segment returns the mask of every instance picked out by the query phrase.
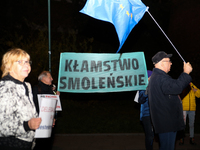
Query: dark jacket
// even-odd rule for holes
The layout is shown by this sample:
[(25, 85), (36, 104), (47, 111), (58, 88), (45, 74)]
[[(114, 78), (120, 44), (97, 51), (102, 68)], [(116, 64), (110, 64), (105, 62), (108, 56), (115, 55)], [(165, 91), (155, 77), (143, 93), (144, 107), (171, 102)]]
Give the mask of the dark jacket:
[(32, 90), (33, 92), (33, 98), (37, 112), (39, 113), (39, 107), (37, 94), (50, 94), (54, 95), (54, 94), (52, 90), (52, 86), (42, 83), (44, 82), (39, 81), (38, 85), (35, 85)]
[(149, 84), (148, 91), (150, 110), (152, 121), (155, 131), (155, 133), (163, 133), (177, 131), (181, 130), (185, 128), (183, 117), (183, 114), (182, 103), (178, 95), (182, 92), (185, 87), (190, 83), (192, 79), (191, 76), (185, 73), (181, 73), (181, 75), (177, 78), (179, 79), (172, 79), (170, 76), (160, 69), (154, 68), (151, 77)]
[(140, 90), (139, 92), (139, 96), (138, 101), (141, 105), (140, 112), (140, 119), (142, 122), (142, 118), (145, 117), (150, 116), (149, 104), (148, 99), (148, 95), (145, 94), (145, 90)]

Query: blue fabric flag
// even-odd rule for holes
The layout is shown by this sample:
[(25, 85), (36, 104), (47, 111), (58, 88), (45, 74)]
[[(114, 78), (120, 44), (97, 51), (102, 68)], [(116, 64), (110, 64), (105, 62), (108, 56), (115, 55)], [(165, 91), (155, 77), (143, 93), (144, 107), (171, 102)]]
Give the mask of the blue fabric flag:
[(80, 12), (88, 15), (97, 19), (109, 22), (113, 24), (115, 28), (118, 35), (120, 45), (117, 52), (118, 53), (131, 31), (134, 27), (140, 20), (143, 16), (146, 11), (147, 11), (148, 7), (147, 7), (143, 4), (141, 0), (87, 0), (86, 4)]

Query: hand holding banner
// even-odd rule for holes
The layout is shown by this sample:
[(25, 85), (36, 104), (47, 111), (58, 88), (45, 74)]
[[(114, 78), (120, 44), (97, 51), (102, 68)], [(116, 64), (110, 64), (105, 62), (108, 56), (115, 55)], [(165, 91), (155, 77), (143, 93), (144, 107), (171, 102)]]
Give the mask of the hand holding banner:
[(39, 116), (42, 120), (42, 121), (39, 128), (36, 130), (35, 134), (35, 138), (47, 138), (51, 136), (52, 126), (54, 118), (56, 105), (56, 100), (52, 99), (44, 98), (42, 98), (40, 105), (40, 111)]

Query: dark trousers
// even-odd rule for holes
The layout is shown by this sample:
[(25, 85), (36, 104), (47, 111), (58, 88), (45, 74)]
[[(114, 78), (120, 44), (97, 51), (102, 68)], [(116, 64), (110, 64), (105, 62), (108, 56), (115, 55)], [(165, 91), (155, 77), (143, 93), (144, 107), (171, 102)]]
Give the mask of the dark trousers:
[(53, 141), (52, 138), (37, 138), (36, 141), (36, 147), (35, 145), (34, 150), (51, 150), (53, 145)]
[(158, 136), (159, 134), (160, 145), (160, 149), (158, 150), (174, 150), (175, 146), (175, 144), (176, 136), (177, 132), (169, 132), (165, 133), (159, 133)]
[(150, 116), (146, 116), (148, 117), (143, 117), (142, 120), (143, 125), (145, 133), (145, 144), (146, 150), (153, 150), (153, 143), (154, 135), (153, 128), (151, 122)]
[(6, 146), (0, 146), (0, 150), (31, 150), (31, 148), (19, 148)]
[(28, 142), (23, 140), (21, 140), (13, 136), (8, 136), (10, 137), (0, 137), (0, 150), (31, 150), (32, 142)]
[(34, 150), (52, 150), (53, 146), (54, 139), (55, 135), (55, 128), (52, 128), (51, 136), (48, 138), (36, 138), (36, 144), (34, 148)]

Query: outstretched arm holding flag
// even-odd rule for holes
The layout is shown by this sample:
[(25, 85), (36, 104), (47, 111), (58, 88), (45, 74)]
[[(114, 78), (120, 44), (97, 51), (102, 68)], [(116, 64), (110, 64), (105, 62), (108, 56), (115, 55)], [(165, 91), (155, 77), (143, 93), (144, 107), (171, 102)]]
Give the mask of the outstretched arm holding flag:
[(116, 30), (119, 40), (120, 45), (117, 51), (117, 53), (119, 52), (128, 36), (133, 28), (138, 23), (145, 13), (146, 12), (147, 12), (157, 25), (163, 33), (183, 61), (185, 62), (185, 61), (180, 54), (176, 48), (167, 36), (162, 29), (155, 20), (148, 10), (148, 7), (143, 4), (141, 0), (87, 0), (87, 1), (84, 7), (80, 12), (88, 15), (92, 17), (100, 20), (109, 22), (113, 24)]

